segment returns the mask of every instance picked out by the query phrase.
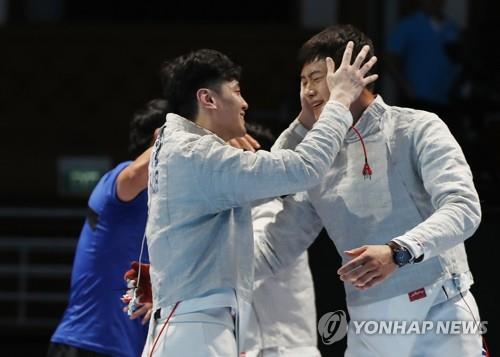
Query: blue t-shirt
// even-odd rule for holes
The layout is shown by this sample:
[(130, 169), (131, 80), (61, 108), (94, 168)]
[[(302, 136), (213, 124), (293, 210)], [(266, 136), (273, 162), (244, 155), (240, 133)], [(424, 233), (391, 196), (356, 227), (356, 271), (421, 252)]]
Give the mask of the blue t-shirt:
[(445, 51), (445, 45), (457, 42), (459, 35), (459, 29), (453, 22), (446, 20), (438, 27), (433, 24), (430, 17), (419, 11), (413, 15), (403, 19), (390, 36), (387, 43), (387, 50), (403, 58), (404, 66), (404, 74), (414, 92), (415, 96), (419, 99), (439, 104), (447, 104), (451, 88), (459, 70), (458, 66), (450, 61)]
[[(87, 218), (81, 232), (75, 256), (71, 280), (71, 289), (69, 303), (61, 322), (52, 337), (51, 341), (115, 356), (140, 356), (147, 336), (147, 323), (144, 327), (139, 319), (130, 320), (127, 314), (122, 311), (123, 305), (119, 298), (127, 291), (123, 276), (133, 260), (138, 260), (147, 218), (147, 189), (140, 193), (133, 201), (125, 203), (119, 200), (116, 193), (116, 179), (120, 172), (131, 163), (125, 161), (103, 176), (93, 191), (88, 202), (90, 209), (97, 213), (97, 224), (92, 228), (93, 223)], [(146, 246), (142, 261), (148, 262)]]

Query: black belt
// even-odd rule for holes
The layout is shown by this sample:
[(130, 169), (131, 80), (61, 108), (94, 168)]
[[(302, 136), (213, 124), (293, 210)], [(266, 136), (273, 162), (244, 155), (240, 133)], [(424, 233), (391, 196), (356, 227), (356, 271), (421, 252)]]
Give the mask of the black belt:
[(154, 312), (154, 316), (153, 314), (155, 320), (157, 320), (161, 318), (161, 308), (159, 308)]

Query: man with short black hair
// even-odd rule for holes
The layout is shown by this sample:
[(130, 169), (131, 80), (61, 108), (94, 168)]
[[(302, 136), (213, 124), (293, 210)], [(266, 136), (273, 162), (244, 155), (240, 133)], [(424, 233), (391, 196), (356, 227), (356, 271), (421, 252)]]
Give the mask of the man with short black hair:
[[(361, 67), (366, 52), (359, 55), (354, 65), (350, 65), (352, 46), (348, 45), (338, 71), (334, 72), (335, 63), (329, 58), (327, 86), (331, 87), (332, 100), (328, 100), (321, 116), (295, 150), (283, 150), (271, 153), (265, 151), (247, 152), (226, 145), (226, 141), (246, 134), (244, 116), (248, 106), (241, 94), (239, 83), (239, 68), (226, 55), (214, 50), (199, 50), (177, 58), (163, 67), (164, 93), (174, 112), (167, 115), (166, 123), (155, 144), (149, 167), (149, 214), (146, 232), (151, 263), (151, 276), (155, 317), (150, 324), (150, 331), (143, 355), (204, 356), (238, 356), (239, 333), (243, 330), (239, 315), (242, 307), (249, 304), (253, 288), (253, 235), (250, 208), (253, 201), (301, 191), (317, 184), (331, 165), (352, 121), (348, 108), (364, 87), (376, 79), (376, 75), (365, 77), (374, 60)], [(236, 312), (236, 325), (233, 320), (232, 310)]]
[[(355, 121), (341, 146), (339, 153), (321, 184), (309, 190), (286, 198), (283, 208), (257, 241), (256, 260), (258, 275), (263, 277), (279, 270), (291, 262), (310, 245), (324, 226), (342, 258), (343, 264), (337, 271), (345, 285), (347, 304), (351, 321), (416, 321), (429, 320), (433, 322), (458, 320), (480, 323), (477, 305), (469, 289), (473, 282), (463, 242), (475, 232), (481, 219), (481, 208), (470, 170), (460, 147), (444, 123), (435, 114), (412, 109), (389, 106), (368, 87), (349, 107)], [(308, 40), (300, 50), (302, 112), (278, 140), (273, 149), (294, 148), (325, 110), (325, 103), (332, 97), (331, 86), (327, 86), (327, 65), (325, 58), (332, 57), (336, 62), (349, 42), (354, 41), (355, 54), (372, 47), (371, 39), (351, 25), (336, 25), (328, 28)], [(414, 333), (390, 334), (357, 332), (353, 325), (349, 328), (346, 356), (481, 356), (481, 336), (477, 334), (441, 334), (435, 330), (419, 335)]]

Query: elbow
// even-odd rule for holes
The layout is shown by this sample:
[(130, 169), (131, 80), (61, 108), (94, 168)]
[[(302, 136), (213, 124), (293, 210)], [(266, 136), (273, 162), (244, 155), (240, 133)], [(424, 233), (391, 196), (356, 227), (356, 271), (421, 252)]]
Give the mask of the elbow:
[(328, 165), (313, 165), (309, 164), (308, 167), (307, 173), (308, 179), (308, 184), (309, 184), (311, 188), (319, 184), (326, 175), (328, 169)]
[(472, 220), (473, 232), (475, 232), (478, 228), (481, 222), (482, 216), (482, 211), (481, 206), (478, 199), (478, 201), (474, 204), (471, 220)]
[(479, 200), (478, 200), (468, 205), (470, 206), (466, 215), (467, 228), (465, 232), (466, 239), (472, 236), (477, 230), (478, 229), (481, 222), (482, 216), (482, 212)]

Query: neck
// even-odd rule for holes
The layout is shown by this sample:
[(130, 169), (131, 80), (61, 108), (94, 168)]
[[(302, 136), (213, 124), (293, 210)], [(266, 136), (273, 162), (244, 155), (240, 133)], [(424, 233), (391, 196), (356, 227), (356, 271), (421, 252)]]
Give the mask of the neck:
[(214, 124), (214, 122), (209, 115), (202, 114), (198, 114), (193, 121), (195, 124), (213, 133), (225, 141), (227, 141), (231, 139), (231, 137), (228, 138), (226, 134), (217, 128)]
[(353, 124), (354, 126), (358, 121), (368, 106), (372, 103), (375, 98), (375, 95), (371, 92), (366, 89), (364, 89), (358, 99), (351, 104), (350, 109), (354, 121)]

